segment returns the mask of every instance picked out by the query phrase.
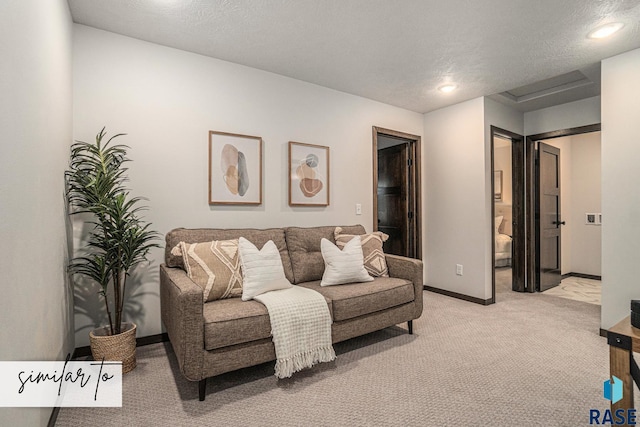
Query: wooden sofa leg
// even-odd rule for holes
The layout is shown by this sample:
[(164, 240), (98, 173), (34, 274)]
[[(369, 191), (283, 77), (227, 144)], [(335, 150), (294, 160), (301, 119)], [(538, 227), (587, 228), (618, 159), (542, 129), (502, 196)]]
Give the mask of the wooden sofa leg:
[(413, 335), (413, 320), (409, 320), (408, 323), (408, 330), (409, 334)]
[(198, 382), (199, 392), (199, 401), (203, 401), (205, 400), (206, 392), (206, 386), (207, 378), (203, 379)]

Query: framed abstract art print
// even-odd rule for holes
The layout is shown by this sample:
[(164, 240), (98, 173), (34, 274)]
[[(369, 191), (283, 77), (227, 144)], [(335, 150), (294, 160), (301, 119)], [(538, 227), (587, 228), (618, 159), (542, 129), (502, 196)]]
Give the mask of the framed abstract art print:
[(213, 131), (209, 131), (209, 205), (260, 205), (262, 201), (262, 138), (260, 137)]
[(330, 171), (329, 164), (330, 164), (329, 147), (290, 141), (289, 146), (289, 206), (328, 206), (330, 201), (330, 179), (329, 175)]

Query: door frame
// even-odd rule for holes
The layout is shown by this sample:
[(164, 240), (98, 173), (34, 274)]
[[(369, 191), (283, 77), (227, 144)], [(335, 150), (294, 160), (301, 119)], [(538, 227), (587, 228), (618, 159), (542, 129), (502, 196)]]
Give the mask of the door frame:
[(406, 133), (380, 127), (373, 126), (372, 129), (373, 184), (373, 231), (378, 231), (378, 197), (377, 193), (378, 179), (378, 135), (384, 135), (404, 139), (408, 141), (410, 151), (413, 155), (413, 163), (410, 168), (409, 175), (410, 185), (412, 189), (413, 208), (413, 216), (415, 248), (415, 255), (417, 259), (422, 259), (422, 208), (421, 185), (421, 136)]
[(526, 187), (525, 194), (526, 202), (527, 254), (527, 269), (526, 273), (527, 287), (528, 292), (534, 293), (539, 285), (537, 271), (537, 259), (539, 248), (537, 230), (536, 225), (539, 213), (539, 208), (536, 204), (536, 195), (538, 190), (536, 181), (537, 147), (537, 141), (581, 134), (601, 131), (601, 123), (598, 123), (589, 125), (541, 133), (527, 136), (526, 138), (525, 157), (525, 177)]
[(494, 139), (497, 135), (511, 139), (512, 161), (512, 233), (520, 238), (512, 240), (512, 290), (522, 292), (525, 288), (526, 273), (525, 266), (526, 259), (525, 254), (526, 247), (525, 240), (525, 208), (524, 189), (525, 185), (524, 174), (524, 136), (506, 130), (495, 126), (490, 125), (491, 174), (491, 223), (492, 295), (489, 303), (495, 303), (496, 290), (495, 269), (495, 228), (494, 224), (495, 212), (494, 187), (495, 152)]

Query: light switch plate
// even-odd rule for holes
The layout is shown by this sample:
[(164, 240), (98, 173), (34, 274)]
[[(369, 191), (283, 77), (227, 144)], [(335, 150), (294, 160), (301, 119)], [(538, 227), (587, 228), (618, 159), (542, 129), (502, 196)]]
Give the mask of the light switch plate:
[(356, 215), (361, 215), (362, 213), (362, 205), (359, 203), (357, 203), (356, 206)]

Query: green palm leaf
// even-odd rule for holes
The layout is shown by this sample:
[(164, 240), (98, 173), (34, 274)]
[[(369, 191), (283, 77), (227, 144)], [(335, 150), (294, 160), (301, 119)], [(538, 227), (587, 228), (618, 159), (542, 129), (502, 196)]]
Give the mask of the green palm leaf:
[[(85, 255), (72, 259), (68, 267), (72, 274), (79, 274), (87, 277), (101, 286), (101, 294), (104, 298), (112, 334), (120, 333), (126, 283), (129, 272), (138, 264), (145, 261), (150, 250), (159, 246), (156, 242), (160, 237), (159, 233), (149, 229), (150, 225), (139, 218), (139, 213), (148, 209), (140, 203), (146, 199), (131, 196), (126, 186), (128, 168), (123, 166), (130, 161), (127, 156), (128, 145), (114, 144), (113, 140), (125, 134), (116, 134), (104, 142), (106, 135), (104, 127), (97, 135), (94, 143), (76, 142), (71, 147), (69, 168), (65, 173), (67, 188), (66, 194), (71, 214), (86, 213), (92, 214), (93, 218), (87, 222), (93, 227), (88, 236)], [(110, 314), (115, 312), (115, 320)]]

